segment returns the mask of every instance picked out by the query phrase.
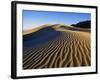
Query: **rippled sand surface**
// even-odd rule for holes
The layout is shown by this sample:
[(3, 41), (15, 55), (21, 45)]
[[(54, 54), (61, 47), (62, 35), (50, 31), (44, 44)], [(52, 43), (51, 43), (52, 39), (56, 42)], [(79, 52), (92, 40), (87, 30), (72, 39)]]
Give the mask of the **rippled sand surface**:
[(23, 46), (24, 44), (23, 51), (23, 69), (36, 69), (49, 68), (53, 68), (70, 67), (75, 67), (86, 66), (90, 66), (91, 64), (91, 51), (90, 42), (91, 44), (90, 37), (90, 31), (88, 30), (73, 28), (67, 27), (69, 26), (56, 25), (52, 25), (50, 26), (44, 27), (40, 29), (35, 32), (34, 31), (28, 34), (22, 35), (24, 36), (23, 39), (24, 41)]

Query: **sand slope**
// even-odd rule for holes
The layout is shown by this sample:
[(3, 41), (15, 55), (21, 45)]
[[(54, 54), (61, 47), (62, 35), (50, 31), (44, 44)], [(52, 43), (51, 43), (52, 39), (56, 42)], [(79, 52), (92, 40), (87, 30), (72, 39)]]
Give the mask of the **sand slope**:
[(24, 35), (23, 38), (24, 42), (23, 43), (24, 48), (23, 49), (23, 68), (26, 69), (33, 69), (46, 68), (50, 68), (67, 67), (73, 67), (86, 66), (90, 66), (91, 64), (91, 56), (90, 49), (91, 51), (90, 44), (90, 30), (86, 30), (74, 28), (70, 28), (69, 26), (56, 24), (57, 25), (51, 25), (47, 27), (44, 27), (36, 31), (34, 31), (29, 34)]

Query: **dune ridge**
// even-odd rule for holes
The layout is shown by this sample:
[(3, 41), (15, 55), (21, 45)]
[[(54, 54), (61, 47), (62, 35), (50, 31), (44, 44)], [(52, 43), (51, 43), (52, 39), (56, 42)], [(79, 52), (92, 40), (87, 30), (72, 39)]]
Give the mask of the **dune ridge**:
[[(90, 66), (91, 64), (91, 55), (90, 51), (91, 53), (90, 41), (91, 43), (90, 38), (90, 30), (84, 30), (74, 29), (69, 27), (65, 25), (61, 25), (57, 24), (55, 25), (51, 25), (42, 28), (44, 28), (49, 29), (47, 32), (46, 30), (41, 28), (37, 31), (36, 31), (37, 33), (34, 32), (29, 34), (28, 35), (32, 34), (31, 37), (34, 34), (35, 36), (36, 34), (36, 36), (32, 38), (33, 39), (35, 38), (37, 40), (43, 41), (45, 42), (41, 42), (41, 44), (37, 42), (34, 46), (34, 43), (33, 46), (31, 45), (27, 47), (24, 47), (23, 50), (23, 69), (38, 69), (49, 68), (53, 68), (70, 67), (75, 67), (86, 66)], [(47, 41), (44, 40), (46, 36), (47, 35), (49, 36), (47, 38), (50, 36), (51, 39)], [(30, 38), (24, 42), (24, 45), (27, 41), (28, 42), (32, 43), (31, 39), (30, 41), (31, 38)], [(41, 36), (37, 36), (37, 34), (38, 33), (42, 33), (38, 35), (40, 35)], [(49, 32), (53, 32), (53, 34), (51, 33)], [(56, 37), (54, 36), (53, 35), (56, 35)], [(31, 36), (27, 36), (28, 37), (30, 37)], [(52, 34), (50, 35), (47, 34)], [(36, 40), (32, 40), (34, 41)]]
[(26, 35), (37, 31), (43, 28), (50, 26), (52, 24), (46, 24), (41, 26), (40, 26), (36, 28), (25, 30), (23, 30), (23, 35)]

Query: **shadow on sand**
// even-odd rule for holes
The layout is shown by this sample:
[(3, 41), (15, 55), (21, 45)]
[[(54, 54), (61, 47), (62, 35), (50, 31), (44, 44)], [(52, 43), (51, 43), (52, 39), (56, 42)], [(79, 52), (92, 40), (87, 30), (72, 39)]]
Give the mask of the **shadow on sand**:
[(37, 31), (23, 36), (23, 47), (33, 47), (37, 45), (44, 44), (44, 43), (54, 39), (58, 36), (59, 36), (59, 34), (60, 32), (53, 29), (52, 26), (48, 26), (50, 27), (43, 28)]

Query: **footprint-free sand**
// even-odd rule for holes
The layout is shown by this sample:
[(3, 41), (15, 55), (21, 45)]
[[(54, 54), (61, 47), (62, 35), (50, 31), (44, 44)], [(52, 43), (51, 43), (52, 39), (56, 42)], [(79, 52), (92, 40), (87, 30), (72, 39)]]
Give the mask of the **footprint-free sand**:
[(39, 28), (26, 31), (23, 32), (23, 69), (34, 69), (51, 68), (56, 68), (69, 67), (73, 67), (90, 66), (91, 64), (91, 44), (90, 46), (91, 40), (91, 36), (90, 29), (87, 29), (75, 28), (71, 26), (57, 24), (55, 25), (47, 25), (40, 27)]

